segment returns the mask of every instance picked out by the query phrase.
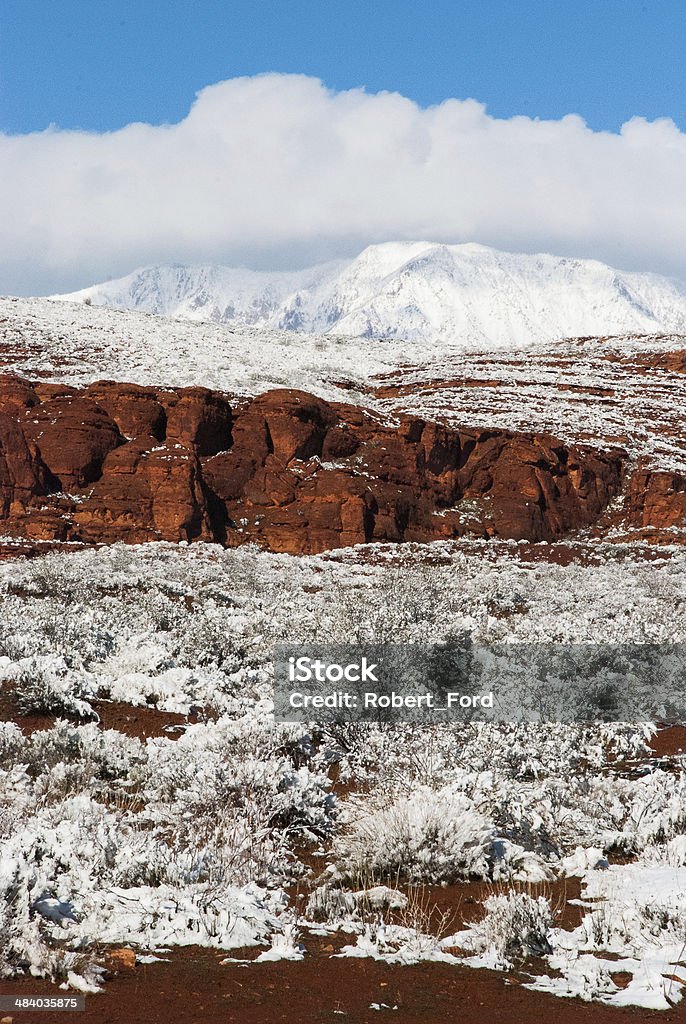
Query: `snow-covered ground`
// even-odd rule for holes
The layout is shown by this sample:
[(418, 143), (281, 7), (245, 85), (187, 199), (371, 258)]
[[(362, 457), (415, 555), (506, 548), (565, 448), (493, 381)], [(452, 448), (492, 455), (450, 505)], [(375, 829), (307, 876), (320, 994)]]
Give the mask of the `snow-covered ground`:
[(297, 334), (267, 329), (243, 328), (162, 318), (154, 315), (43, 299), (0, 298), (0, 364), (5, 371), (14, 371), (33, 379), (37, 377), (82, 385), (102, 378), (155, 386), (205, 386), (240, 395), (255, 395), (270, 388), (296, 387), (332, 400), (353, 401), (362, 396), (338, 386), (336, 382), (361, 383), (373, 374), (391, 370), (421, 358), (421, 348), (417, 343)]
[[(49, 708), (66, 718), (27, 738), (10, 722), (0, 728), (0, 880), (3, 972), (34, 969), (85, 987), (99, 984), (95, 942), (132, 943), (142, 950), (193, 943), (228, 949), (257, 944), (268, 958), (307, 956), (308, 931), (348, 932), (342, 953), (405, 963), (425, 959), (526, 970), (529, 956), (544, 956), (549, 973), (529, 980), (558, 993), (661, 1008), (680, 998), (686, 917), (684, 901), (686, 790), (682, 759), (674, 758), (668, 769), (643, 760), (650, 729), (642, 725), (372, 727), (276, 726), (271, 713), (271, 651), (276, 641), (320, 639), (439, 641), (464, 630), (481, 641), (686, 641), (686, 554), (675, 547), (649, 562), (638, 545), (597, 548), (592, 564), (521, 561), (517, 544), (375, 546), (301, 558), (207, 545), (120, 546), (0, 564), (0, 653), (3, 684), (26, 711)], [(411, 893), (426, 882), (456, 884), (470, 877), (493, 883), (483, 922), (450, 934), (437, 933)], [(93, 701), (116, 700), (160, 710), (199, 712), (199, 722), (145, 741), (98, 728)], [(545, 890), (527, 903), (521, 888), (571, 875), (584, 876), (585, 917), (574, 933), (560, 928)], [(289, 880), (305, 878), (311, 852), (318, 851), (323, 871), (311, 882), (309, 910), (296, 912), (283, 891)], [(334, 763), (347, 795), (342, 799), (330, 783)], [(615, 983), (613, 971), (630, 975), (628, 988)]]
[(0, 367), (32, 379), (45, 379), (82, 385), (102, 378), (156, 386), (204, 385), (235, 395), (255, 395), (271, 388), (290, 387), (306, 390), (328, 400), (363, 404), (392, 419), (398, 410), (459, 425), (547, 431), (574, 444), (584, 439), (604, 447), (620, 443), (634, 459), (647, 454), (654, 465), (670, 468), (686, 467), (686, 442), (680, 420), (686, 397), (686, 374), (668, 374), (659, 368), (646, 369), (642, 362), (656, 353), (686, 349), (686, 336), (657, 335), (578, 339), (505, 352), (464, 353), (460, 344), (451, 341), (427, 347), (423, 342), (306, 334), (167, 319), (150, 314), (41, 299), (0, 299)]
[(661, 352), (686, 350), (686, 336), (663, 335), (573, 339), (526, 350), (459, 356), (441, 353), (416, 367), (406, 367), (382, 377), (377, 395), (379, 408), (390, 413), (402, 411), (456, 425), (466, 424), (507, 429), (546, 431), (572, 444), (586, 441), (605, 447), (616, 444), (625, 449), (631, 458), (646, 457), (654, 468), (686, 469), (686, 439), (680, 425), (686, 394), (686, 373), (668, 373), (658, 365), (650, 366), (651, 359), (658, 363)]
[(464, 350), (519, 347), (574, 336), (606, 334), (682, 332), (686, 330), (686, 285), (651, 274), (623, 273), (597, 261), (570, 259), (543, 254), (529, 255), (506, 253), (477, 244), (445, 245), (426, 242), (392, 242), (370, 246), (351, 262), (327, 264), (298, 272), (274, 274), (222, 267), (165, 265), (142, 268), (121, 279), (94, 285), (63, 298), (193, 320), (294, 331), (382, 338), (392, 337), (432, 344), (457, 344)]

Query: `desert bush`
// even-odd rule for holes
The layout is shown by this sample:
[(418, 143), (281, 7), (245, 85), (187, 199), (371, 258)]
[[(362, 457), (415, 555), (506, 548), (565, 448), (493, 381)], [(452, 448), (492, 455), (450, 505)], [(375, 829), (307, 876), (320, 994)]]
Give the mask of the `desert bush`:
[(470, 945), (475, 952), (492, 954), (500, 965), (507, 967), (517, 960), (532, 956), (546, 955), (552, 952), (551, 933), (553, 917), (550, 902), (543, 896), (534, 897), (524, 892), (509, 891), (508, 893), (490, 896), (484, 903), (486, 912), (482, 920), (472, 927)]
[(379, 800), (378, 795), (348, 799), (342, 813), (342, 827), (334, 840), (332, 858), (342, 876), (351, 880), (371, 878), (381, 880), (404, 878), (413, 882), (442, 883), (470, 877), (488, 877), (492, 829), (488, 821), (475, 807), (472, 801), (455, 787), (447, 786), (437, 790), (419, 786), (410, 795), (397, 797), (389, 803)]
[(73, 717), (88, 720), (98, 720), (98, 716), (87, 700), (83, 699), (84, 693), (83, 681), (79, 674), (70, 670), (62, 657), (54, 656), (33, 656), (23, 664), (15, 679), (15, 699), (20, 715), (52, 715), (58, 717)]

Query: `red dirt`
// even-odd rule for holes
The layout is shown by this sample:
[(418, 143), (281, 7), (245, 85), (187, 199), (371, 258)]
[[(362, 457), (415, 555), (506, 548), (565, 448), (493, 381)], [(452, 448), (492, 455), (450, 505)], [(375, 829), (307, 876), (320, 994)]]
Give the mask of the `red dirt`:
[(148, 707), (135, 707), (124, 703), (96, 701), (92, 703), (100, 718), (100, 726), (104, 729), (114, 729), (131, 737), (142, 739), (150, 737), (164, 736), (168, 738), (178, 738), (182, 730), (173, 728), (198, 719), (194, 716), (187, 718), (180, 714), (162, 711)]
[(672, 756), (686, 752), (686, 726), (678, 725), (671, 725), (660, 730), (652, 739), (650, 745), (651, 749), (656, 757), (661, 758)]
[[(549, 883), (496, 883), (484, 881), (476, 881), (446, 886), (424, 885), (409, 893), (411, 903), (416, 897), (421, 901), (421, 905), (429, 909), (432, 928), (432, 934), (440, 925), (441, 919), (449, 921), (448, 932), (453, 932), (482, 918), (484, 914), (483, 902), (490, 896), (515, 890), (527, 893), (533, 897), (544, 896), (549, 900), (553, 909), (555, 926), (571, 931), (579, 925), (585, 912), (582, 907), (569, 903), (570, 900), (579, 900), (581, 893), (581, 881), (576, 878), (562, 878)], [(407, 888), (401, 886), (404, 892), (408, 892)], [(408, 924), (400, 919), (399, 923)]]
[[(394, 967), (369, 960), (337, 959), (315, 946), (312, 955), (299, 962), (282, 962), (251, 965), (219, 964), (225, 954), (193, 947), (171, 954), (171, 961), (139, 966), (134, 972), (122, 974), (108, 982), (104, 994), (87, 997), (86, 1011), (75, 1019), (78, 1024), (275, 1024), (286, 1021), (301, 1024), (375, 1024), (387, 1014), (392, 1024), (489, 1024), (502, 1021), (508, 1024), (638, 1024), (649, 1021), (686, 1022), (686, 1003), (668, 1012), (651, 1012), (640, 1009), (616, 1009), (532, 992), (522, 987), (520, 978), (483, 970), (428, 963), (409, 967)], [(55, 989), (43, 981), (0, 981), (1, 994), (55, 994)], [(65, 1013), (15, 1014), (15, 1024), (64, 1024)], [(377, 1011), (369, 1007), (373, 1002), (399, 1008)]]
[[(142, 739), (161, 736), (174, 739), (180, 735), (181, 729), (173, 728), (197, 721), (197, 717), (162, 711), (149, 707), (135, 707), (125, 703), (110, 701), (93, 701), (92, 705), (100, 719), (99, 726), (103, 729), (114, 729), (131, 737)], [(24, 735), (28, 736), (37, 731), (51, 729), (57, 720), (57, 716), (46, 714), (22, 715), (18, 713), (11, 688), (3, 687), (0, 691), (0, 721), (12, 721), (19, 727)]]

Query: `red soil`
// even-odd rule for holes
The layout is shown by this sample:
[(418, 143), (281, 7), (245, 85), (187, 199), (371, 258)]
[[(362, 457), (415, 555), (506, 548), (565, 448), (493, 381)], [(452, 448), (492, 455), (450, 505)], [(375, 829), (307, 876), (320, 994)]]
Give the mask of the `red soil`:
[[(188, 722), (198, 721), (194, 716), (186, 717), (180, 714), (162, 711), (147, 706), (137, 707), (124, 703), (111, 701), (93, 701), (92, 706), (99, 716), (100, 720), (99, 724), (101, 729), (114, 729), (126, 735), (141, 739), (159, 736), (177, 739), (181, 731), (179, 727)], [(36, 731), (51, 729), (56, 721), (58, 716), (47, 714), (19, 715), (11, 687), (1, 687), (0, 692), (0, 721), (13, 721), (27, 737)]]
[[(170, 955), (171, 961), (143, 966), (110, 980), (103, 994), (87, 997), (86, 1012), (77, 1016), (75, 1024), (275, 1024), (282, 1021), (297, 1024), (374, 1024), (387, 1018), (394, 1024), (497, 1024), (624, 1024), (641, 1024), (649, 1021), (686, 1022), (686, 1003), (661, 1014), (640, 1009), (618, 1009), (531, 992), (523, 987), (520, 978), (487, 971), (430, 963), (407, 967), (394, 967), (368, 960), (338, 959), (321, 949), (299, 962), (265, 963), (247, 966), (219, 963), (225, 954), (191, 947)], [(2, 994), (53, 994), (56, 990), (43, 981), (2, 981), (0, 988)], [(15, 1014), (15, 1024), (64, 1024), (65, 1013)], [(371, 1002), (399, 1008), (378, 1011), (370, 1008)]]
[(652, 739), (650, 745), (652, 750), (656, 757), (660, 758), (672, 756), (686, 752), (686, 726), (680, 725), (671, 725), (660, 730)]

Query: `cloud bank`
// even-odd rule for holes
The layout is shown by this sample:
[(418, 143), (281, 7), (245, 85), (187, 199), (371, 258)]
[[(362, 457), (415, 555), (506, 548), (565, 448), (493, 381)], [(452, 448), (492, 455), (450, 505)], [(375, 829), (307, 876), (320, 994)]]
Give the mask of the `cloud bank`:
[(303, 266), (330, 258), (354, 255), (367, 244), (394, 239), (424, 239), (447, 242), (476, 241), (515, 251), (541, 251), (598, 258), (627, 269), (650, 270), (686, 278), (686, 136), (669, 120), (631, 119), (618, 134), (591, 131), (576, 114), (552, 122), (526, 118), (494, 119), (477, 101), (451, 99), (426, 110), (397, 93), (331, 92), (317, 79), (296, 75), (268, 74), (222, 82), (200, 91), (185, 120), (173, 125), (132, 124), (114, 132), (99, 134), (54, 129), (23, 136), (0, 135), (0, 293), (37, 294), (81, 287), (154, 261), (213, 262), (269, 269)]

